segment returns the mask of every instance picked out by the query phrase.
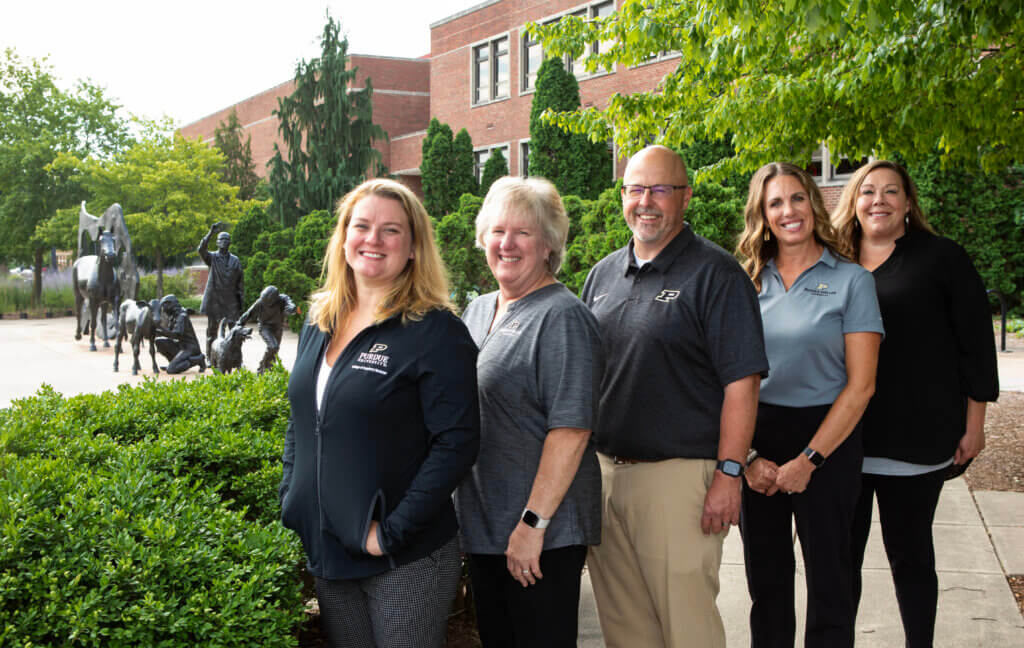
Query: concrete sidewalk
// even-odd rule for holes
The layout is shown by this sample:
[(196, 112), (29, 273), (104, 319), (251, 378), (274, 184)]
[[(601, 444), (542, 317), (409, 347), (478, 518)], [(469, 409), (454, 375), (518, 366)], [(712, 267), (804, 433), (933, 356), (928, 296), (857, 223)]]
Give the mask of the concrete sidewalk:
[[(962, 478), (948, 483), (940, 499), (935, 526), (940, 592), (935, 646), (944, 647), (1024, 646), (1024, 624), (1006, 580), (1006, 574), (1024, 574), (1024, 493), (970, 492)], [(152, 376), (147, 349), (140, 357), (143, 371), (132, 377), (130, 349), (120, 357), (121, 372), (112, 372), (113, 347), (90, 353), (87, 339), (73, 340), (74, 321), (71, 317), (43, 320), (0, 320), (0, 407), (7, 407), (13, 399), (32, 395), (44, 381), (65, 395), (114, 389), (121, 383), (135, 384)], [(894, 592), (877, 522), (874, 523), (865, 561), (864, 588), (857, 628), (857, 646), (867, 648), (901, 646), (903, 635)], [(733, 529), (726, 540), (719, 600), (730, 646), (749, 646), (748, 617), (750, 603), (745, 581), (739, 530)], [(580, 645), (590, 648), (604, 647), (589, 579), (585, 579), (581, 604)], [(1015, 343), (1011, 353), (999, 353), (1001, 389), (1024, 391), (1024, 344)], [(798, 557), (796, 580), (798, 632), (801, 636), (806, 594), (798, 547), (794, 547)], [(243, 345), (245, 367), (257, 368), (264, 346), (257, 338)], [(280, 356), (288, 369), (294, 362), (298, 336), (286, 332)], [(194, 379), (200, 374), (193, 368), (181, 376), (158, 375), (157, 380)], [(193, 317), (193, 324), (200, 337), (205, 332), (205, 317)], [(167, 362), (158, 355), (160, 365)]]
[[(963, 478), (948, 482), (941, 496), (935, 521), (936, 558), (939, 580), (939, 596), (935, 643), (936, 648), (1000, 647), (1024, 646), (1024, 623), (1006, 579), (1009, 574), (1024, 574), (1024, 493), (978, 491), (972, 495)], [(864, 563), (863, 592), (856, 628), (856, 645), (860, 648), (890, 648), (904, 645), (904, 638), (892, 581), (882, 542), (876, 511)], [(726, 539), (721, 574), (721, 589), (718, 601), (726, 629), (728, 645), (737, 647), (750, 645), (748, 618), (750, 606), (743, 565), (742, 542), (735, 527)], [(580, 614), (580, 647), (601, 648), (605, 645), (602, 639), (590, 583), (585, 574)], [(793, 546), (797, 557), (796, 587), (797, 645), (802, 645), (806, 600), (805, 578), (799, 545)]]

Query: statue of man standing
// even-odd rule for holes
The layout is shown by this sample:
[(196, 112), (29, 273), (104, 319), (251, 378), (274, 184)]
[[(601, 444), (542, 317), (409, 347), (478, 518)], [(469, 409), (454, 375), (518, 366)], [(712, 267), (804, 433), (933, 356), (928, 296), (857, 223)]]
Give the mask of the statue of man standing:
[(199, 257), (210, 267), (200, 311), (208, 317), (208, 325), (206, 333), (206, 356), (210, 357), (212, 342), (216, 339), (221, 318), (237, 321), (243, 309), (243, 269), (239, 258), (229, 252), (231, 238), (229, 233), (222, 231), (217, 235), (217, 252), (212, 254), (208, 251), (208, 244), (211, 237), (222, 228), (223, 224), (219, 222), (213, 224), (198, 246)]

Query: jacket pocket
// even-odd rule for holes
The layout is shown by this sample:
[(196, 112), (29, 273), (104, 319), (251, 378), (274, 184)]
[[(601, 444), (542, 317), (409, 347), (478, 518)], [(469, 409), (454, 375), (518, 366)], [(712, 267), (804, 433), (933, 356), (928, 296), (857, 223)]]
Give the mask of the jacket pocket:
[[(365, 549), (365, 543), (369, 529), (370, 522), (374, 519), (382, 520), (385, 513), (385, 497), (382, 489), (378, 489), (368, 498), (361, 500), (366, 503), (361, 506), (354, 500), (350, 506), (332, 507), (325, 509), (324, 531), (335, 537), (340, 544), (354, 557), (364, 557), (368, 555)], [(379, 515), (374, 514), (379, 510)]]
[(366, 554), (365, 545), (369, 532), (371, 522), (375, 519), (381, 524), (387, 512), (385, 495), (382, 489), (378, 489), (371, 501), (367, 512), (365, 518), (360, 536), (360, 551)]

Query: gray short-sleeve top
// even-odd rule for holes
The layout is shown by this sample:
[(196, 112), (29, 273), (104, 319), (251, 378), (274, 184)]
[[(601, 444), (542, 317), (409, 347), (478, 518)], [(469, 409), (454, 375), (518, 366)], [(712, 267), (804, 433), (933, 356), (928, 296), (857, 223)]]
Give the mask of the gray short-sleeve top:
[[(506, 313), (491, 329), (498, 293), (490, 293), (473, 300), (462, 316), (480, 351), (477, 360), (481, 423), (481, 445), (478, 459), (470, 475), (457, 490), (455, 498), (463, 552), (502, 555), (528, 501), (548, 431), (560, 427), (593, 429), (602, 372), (601, 342), (596, 321), (588, 308), (559, 282), (541, 288), (510, 304)], [(589, 442), (578, 470), (545, 535), (544, 549), (599, 543), (601, 480), (593, 440)]]
[(770, 373), (761, 383), (759, 400), (773, 405), (803, 407), (832, 404), (847, 383), (844, 334), (856, 332), (884, 332), (873, 278), (870, 272), (859, 265), (838, 259), (826, 248), (817, 262), (802, 273), (787, 291), (773, 260), (766, 264), (761, 275), (762, 286), (759, 296)]

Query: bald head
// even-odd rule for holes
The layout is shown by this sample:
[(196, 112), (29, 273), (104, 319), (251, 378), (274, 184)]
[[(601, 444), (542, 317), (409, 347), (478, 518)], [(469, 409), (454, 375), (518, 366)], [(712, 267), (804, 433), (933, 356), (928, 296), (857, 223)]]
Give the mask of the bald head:
[(662, 182), (678, 185), (689, 185), (686, 166), (683, 160), (674, 150), (662, 145), (651, 145), (641, 150), (632, 157), (627, 164), (624, 175), (624, 182), (630, 185), (631, 170), (634, 174), (648, 171), (657, 172), (664, 178)]

